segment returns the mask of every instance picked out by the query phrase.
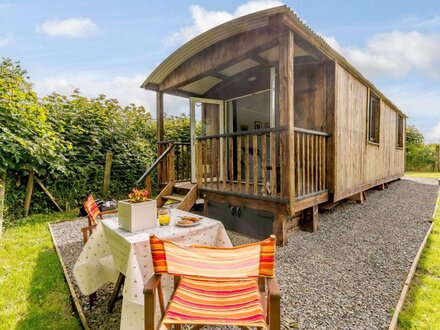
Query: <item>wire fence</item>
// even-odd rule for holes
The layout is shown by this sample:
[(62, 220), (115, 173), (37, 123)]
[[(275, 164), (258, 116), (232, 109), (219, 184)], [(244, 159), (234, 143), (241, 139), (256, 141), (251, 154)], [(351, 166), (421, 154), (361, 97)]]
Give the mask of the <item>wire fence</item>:
[[(150, 164), (145, 162), (141, 157), (127, 160), (124, 154), (114, 153), (110, 165), (106, 159), (106, 154), (94, 154), (93, 158), (87, 155), (82, 155), (66, 157), (66, 172), (62, 174), (58, 173), (36, 173), (37, 176), (51, 194), (58, 205), (64, 210), (76, 208), (82, 204), (86, 196), (90, 192), (99, 199), (124, 199)], [(12, 222), (16, 219), (22, 217), (27, 185), (29, 178), (29, 172), (25, 171), (8, 172), (6, 192), (5, 215), (6, 222)], [(31, 213), (45, 213), (58, 210), (56, 206), (46, 193), (36, 184), (33, 189), (30, 209)], [(110, 168), (110, 174), (108, 178), (108, 190), (104, 191), (105, 172), (106, 166)], [(152, 174), (152, 182), (156, 181), (156, 173)]]

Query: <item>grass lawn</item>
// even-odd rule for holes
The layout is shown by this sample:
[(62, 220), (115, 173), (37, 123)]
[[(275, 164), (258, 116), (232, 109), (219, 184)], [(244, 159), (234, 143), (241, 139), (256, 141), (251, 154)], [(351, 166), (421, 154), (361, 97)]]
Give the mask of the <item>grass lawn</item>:
[(440, 172), (405, 172), (405, 175), (408, 176), (418, 178), (433, 178), (440, 179)]
[(438, 201), (437, 208), (437, 213), (434, 219), (434, 227), (420, 258), (419, 265), (407, 296), (403, 311), (399, 314), (398, 325), (400, 329), (440, 329), (440, 201)]
[(58, 220), (76, 218), (76, 212), (67, 212), (48, 215), (34, 215), (24, 219), (13, 227), (8, 228), (3, 232), (3, 236), (0, 240), (0, 329), (81, 329), (79, 321), (75, 315), (72, 306), (68, 287), (64, 280), (64, 275), (51, 239), (47, 224)]

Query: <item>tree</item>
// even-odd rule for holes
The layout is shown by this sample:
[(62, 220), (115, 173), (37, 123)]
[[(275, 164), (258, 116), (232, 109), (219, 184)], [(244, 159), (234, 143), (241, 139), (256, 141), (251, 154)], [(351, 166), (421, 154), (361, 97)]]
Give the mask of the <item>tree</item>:
[(424, 144), (424, 138), (423, 134), (414, 126), (410, 125), (406, 128), (406, 145), (409, 146), (420, 146)]
[(408, 126), (406, 132), (406, 159), (407, 165), (405, 169), (415, 171), (433, 171), (435, 166), (435, 145), (425, 145), (424, 140), (423, 134), (414, 126)]
[(43, 169), (62, 170), (63, 157), (62, 153), (66, 146), (62, 138), (53, 130), (52, 123), (47, 120), (47, 111), (41, 105), (33, 89), (26, 71), (22, 69), (18, 62), (13, 62), (9, 59), (3, 59), (0, 63), (0, 186), (0, 236), (2, 231), (3, 219), (3, 212), (6, 174), (8, 169), (24, 169), (38, 172)]

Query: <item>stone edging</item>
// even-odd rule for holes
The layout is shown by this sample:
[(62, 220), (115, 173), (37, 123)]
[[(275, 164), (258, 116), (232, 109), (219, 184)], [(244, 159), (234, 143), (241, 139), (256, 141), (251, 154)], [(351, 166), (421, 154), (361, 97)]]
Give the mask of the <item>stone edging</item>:
[[(65, 280), (67, 283), (73, 302), (73, 304), (78, 315), (82, 325), (85, 330), (90, 330), (85, 316), (81, 306), (76, 295), (76, 293), (73, 286), (68, 274), (68, 272), (63, 260), (53, 233), (51, 226), (49, 222), (48, 226), (54, 246), (64, 273)], [(75, 219), (55, 222), (58, 223), (67, 221), (78, 220), (78, 219), (79, 218)]]
[[(418, 266), (419, 260), (422, 252), (427, 242), (428, 238), (432, 231), (434, 224), (434, 220), (430, 226), (422, 242), (414, 259), (411, 267), (401, 292), (399, 300), (395, 308), (392, 319), (390, 323), (389, 330), (395, 330), (397, 326), (399, 313), (400, 313), (403, 307), (405, 300), (406, 296), (408, 292)], [(433, 214), (432, 219), (434, 218), (437, 212), (438, 204), (440, 200), (440, 191), (437, 198), (436, 205)]]

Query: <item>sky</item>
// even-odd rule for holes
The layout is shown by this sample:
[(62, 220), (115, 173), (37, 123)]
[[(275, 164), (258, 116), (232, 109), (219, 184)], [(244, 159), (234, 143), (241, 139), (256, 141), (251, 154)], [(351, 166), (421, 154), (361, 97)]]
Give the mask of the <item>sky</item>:
[[(76, 87), (86, 96), (92, 97), (103, 94), (117, 99), (123, 104), (143, 105), (155, 115), (155, 94), (140, 88), (141, 84), (157, 65), (181, 45), (198, 34), (226, 21), (252, 12), (279, 5), (286, 4), (294, 10), (308, 26), (325, 38), (329, 44), (344, 56), (409, 117), (408, 124), (414, 125), (423, 132), (427, 142), (440, 143), (440, 1), (412, 0), (366, 0), (362, 1), (342, 0), (323, 1), (311, 0), (286, 1), (272, 0), (233, 1), (167, 0), (158, 1), (144, 0), (121, 1), (111, 0), (77, 0), (73, 1), (53, 0), (0, 0), (0, 56), (18, 60), (28, 71), (39, 97), (55, 92), (69, 95)], [(167, 96), (165, 100), (165, 113), (170, 114), (189, 113), (187, 99)]]

